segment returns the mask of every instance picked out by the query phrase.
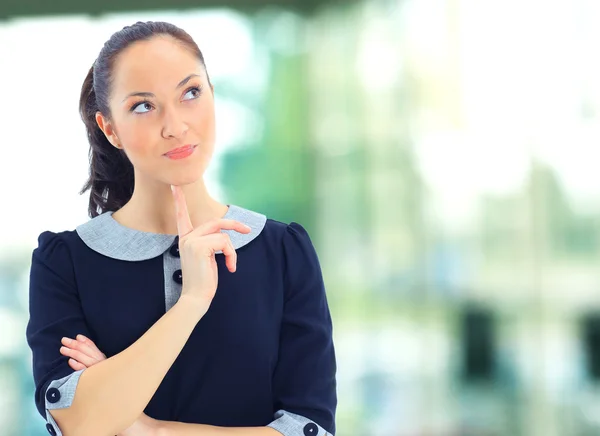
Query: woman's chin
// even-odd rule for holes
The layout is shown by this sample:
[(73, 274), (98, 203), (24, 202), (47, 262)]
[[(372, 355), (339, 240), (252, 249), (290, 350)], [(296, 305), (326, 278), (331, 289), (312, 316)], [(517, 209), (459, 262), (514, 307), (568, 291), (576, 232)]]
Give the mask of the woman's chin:
[(203, 174), (201, 173), (196, 173), (192, 174), (180, 174), (175, 177), (168, 178), (167, 183), (171, 185), (179, 186), (183, 186), (193, 184), (200, 180)]

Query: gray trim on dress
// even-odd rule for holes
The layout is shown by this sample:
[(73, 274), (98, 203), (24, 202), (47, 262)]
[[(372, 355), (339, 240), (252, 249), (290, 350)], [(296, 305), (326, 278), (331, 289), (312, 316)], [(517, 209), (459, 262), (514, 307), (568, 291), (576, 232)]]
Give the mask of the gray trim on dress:
[(327, 433), (325, 429), (324, 429), (314, 422), (303, 416), (299, 415), (283, 410), (278, 410), (274, 415), (275, 420), (268, 424), (267, 426), (279, 431), (284, 436), (333, 436), (333, 434)]
[(175, 304), (178, 301), (182, 291), (182, 285), (173, 280), (173, 273), (181, 268), (180, 258), (172, 255), (168, 249), (163, 255), (164, 286), (165, 294), (165, 312), (169, 311)]
[[(174, 242), (176, 235), (145, 232), (123, 226), (112, 217), (113, 211), (108, 211), (76, 227), (76, 231), (85, 244), (94, 251), (117, 260), (134, 261), (139, 261), (151, 259), (163, 254)], [(234, 205), (229, 205), (228, 211), (223, 218), (237, 220), (251, 227), (251, 232), (247, 234), (240, 233), (233, 230), (221, 230), (221, 232), (229, 234), (234, 248), (238, 249), (249, 243), (259, 235), (265, 226), (267, 219), (265, 215)]]
[[(76, 388), (82, 373), (85, 369), (82, 369), (74, 372), (60, 379), (52, 381), (49, 385), (45, 393), (45, 398), (46, 418), (49, 424), (53, 426), (57, 436), (62, 436), (62, 432), (48, 410), (67, 408), (71, 406), (75, 395)], [(50, 389), (58, 389), (57, 401), (51, 402), (47, 399), (47, 394)]]
[(58, 425), (48, 410), (46, 412), (46, 419), (48, 424), (46, 425), (51, 425), (53, 428), (56, 436), (62, 436), (62, 432), (59, 427)]

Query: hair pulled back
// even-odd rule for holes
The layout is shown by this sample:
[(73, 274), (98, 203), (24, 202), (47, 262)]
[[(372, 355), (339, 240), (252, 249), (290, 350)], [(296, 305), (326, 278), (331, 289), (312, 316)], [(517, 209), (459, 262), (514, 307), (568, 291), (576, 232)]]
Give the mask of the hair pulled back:
[(138, 22), (113, 34), (103, 47), (84, 80), (81, 91), (79, 106), (79, 111), (85, 126), (90, 147), (89, 152), (90, 169), (88, 179), (79, 193), (84, 194), (89, 188), (90, 192), (88, 215), (93, 218), (107, 211), (117, 211), (130, 200), (134, 189), (134, 175), (133, 166), (123, 150), (117, 148), (110, 143), (96, 121), (96, 114), (99, 110), (110, 121), (109, 98), (111, 90), (113, 69), (117, 58), (120, 53), (135, 42), (149, 40), (156, 36), (164, 35), (173, 37), (186, 48), (196, 55), (206, 70), (204, 58), (198, 46), (187, 32), (168, 22)]

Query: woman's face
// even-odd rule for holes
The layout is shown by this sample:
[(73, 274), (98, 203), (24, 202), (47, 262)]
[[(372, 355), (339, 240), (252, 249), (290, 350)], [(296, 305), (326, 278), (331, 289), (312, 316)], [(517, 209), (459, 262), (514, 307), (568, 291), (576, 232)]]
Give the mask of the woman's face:
[[(213, 93), (203, 66), (198, 58), (173, 38), (161, 36), (132, 44), (117, 57), (113, 71), (113, 79), (109, 102), (111, 117), (110, 121), (98, 112), (96, 118), (98, 124), (112, 144), (123, 149), (135, 168), (137, 184), (140, 177), (168, 184), (183, 185), (194, 182), (202, 176), (212, 156), (215, 139), (215, 121)], [(164, 154), (174, 149), (190, 145), (195, 146), (193, 154), (181, 159), (171, 159)]]

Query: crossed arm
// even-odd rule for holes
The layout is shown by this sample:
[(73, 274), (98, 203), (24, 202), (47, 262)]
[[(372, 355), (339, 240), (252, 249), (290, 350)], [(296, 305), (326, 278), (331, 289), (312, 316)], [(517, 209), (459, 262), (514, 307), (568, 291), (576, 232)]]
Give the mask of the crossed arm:
[[(250, 436), (281, 436), (281, 432), (269, 427), (220, 427), (208, 425), (156, 420), (143, 413), (129, 428), (122, 432), (117, 436), (235, 436), (239, 435)], [(106, 359), (106, 355), (100, 351), (92, 340), (80, 334), (74, 339), (64, 337), (61, 341), (63, 345), (60, 349), (60, 353), (70, 358), (69, 366), (77, 371), (90, 367)]]

